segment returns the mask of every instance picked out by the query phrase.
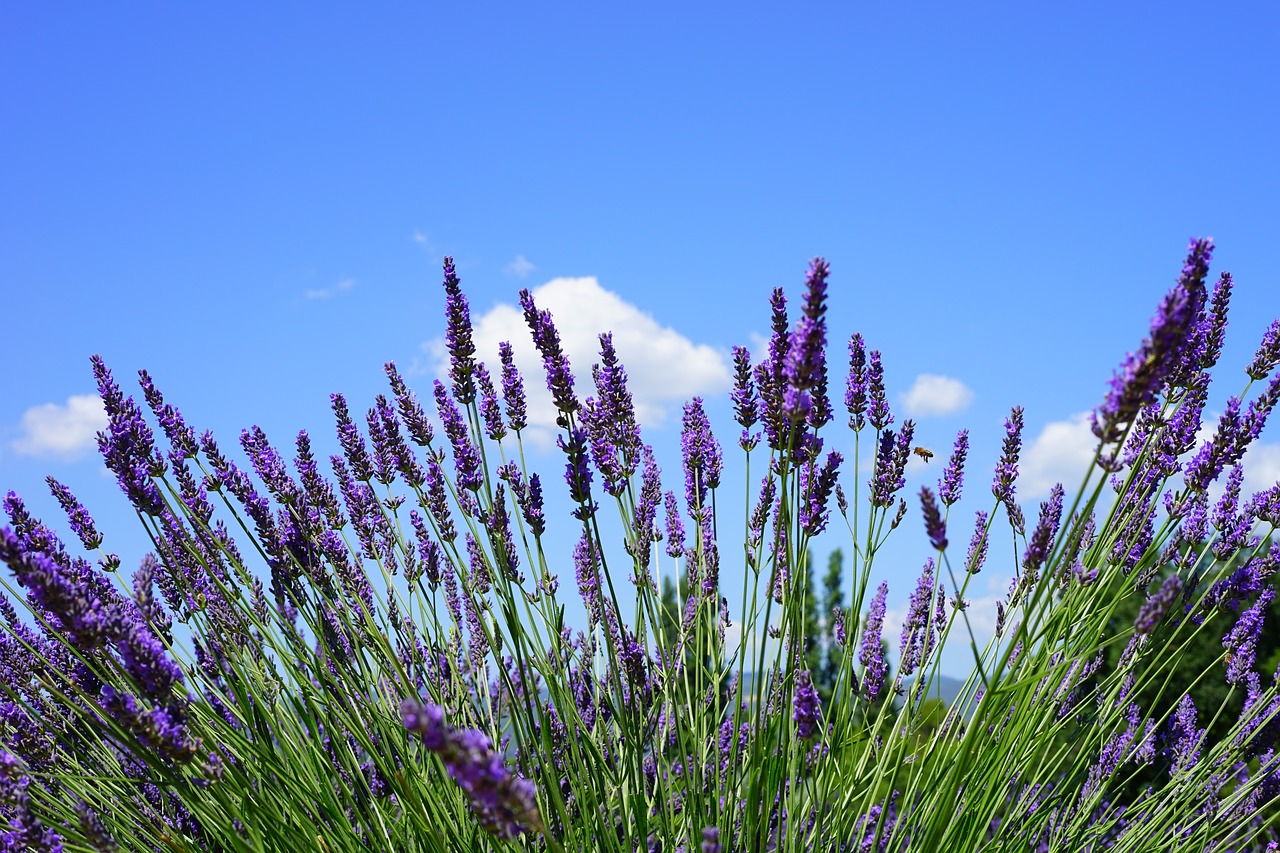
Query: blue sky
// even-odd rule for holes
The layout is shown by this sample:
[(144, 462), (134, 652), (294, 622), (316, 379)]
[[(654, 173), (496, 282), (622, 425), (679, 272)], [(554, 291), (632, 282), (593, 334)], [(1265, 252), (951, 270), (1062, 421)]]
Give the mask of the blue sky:
[[(383, 389), (382, 362), (395, 359), (427, 397), (441, 331), (440, 258), (454, 255), (477, 320), (502, 335), (519, 287), (539, 288), (581, 341), (612, 323), (652, 421), (648, 433), (675, 488), (680, 403), (701, 392), (726, 445), (737, 435), (724, 399), (727, 350), (768, 332), (768, 291), (781, 285), (797, 298), (808, 259), (823, 254), (832, 264), (830, 327), (836, 356), (853, 330), (883, 352), (898, 419), (916, 410), (921, 442), (943, 455), (957, 429), (969, 426), (974, 444), (964, 519), (981, 507), (1009, 406), (1027, 407), (1026, 498), (1034, 504), (1080, 451), (1078, 416), (1097, 403), (1119, 359), (1138, 344), (1157, 300), (1176, 275), (1188, 236), (1213, 235), (1216, 270), (1231, 270), (1238, 281), (1217, 403), (1243, 385), (1242, 368), (1280, 305), (1280, 163), (1273, 152), (1280, 127), (1280, 15), (1268, 4), (1122, 4), (810, 4), (783, 12), (778, 4), (649, 4), (624, 10), (599, 4), (380, 4), (376, 7), (224, 4), (208, 11), (164, 6), (49, 8), (9, 3), (0, 9), (0, 268), (10, 365), (0, 380), (0, 482), (55, 522), (42, 477), (54, 473), (88, 502), (130, 567), (142, 553), (131, 518), (90, 449), (94, 409), (75, 398), (94, 392), (87, 357), (100, 352), (122, 381), (144, 366), (196, 426), (212, 428), (227, 448), (254, 422), (283, 445), (301, 428), (329, 437), (328, 393), (342, 390), (360, 411)], [(1251, 457), (1254, 488), (1280, 477), (1276, 429)], [(903, 599), (920, 565), (910, 554), (885, 573)], [(910, 492), (941, 471), (915, 467)], [(551, 453), (537, 463), (554, 479), (560, 461)]]

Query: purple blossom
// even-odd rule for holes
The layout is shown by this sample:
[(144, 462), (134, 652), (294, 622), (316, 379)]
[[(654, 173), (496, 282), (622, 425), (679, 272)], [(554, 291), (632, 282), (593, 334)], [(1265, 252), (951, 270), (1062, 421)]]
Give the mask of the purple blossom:
[(825, 462), (820, 470), (815, 471), (816, 466), (814, 462), (807, 463), (801, 468), (800, 489), (804, 502), (801, 508), (800, 520), (802, 529), (808, 536), (816, 536), (826, 528), (828, 517), (828, 503), (839, 473), (839, 467), (844, 458), (838, 451), (831, 451), (827, 456)]
[(499, 353), (502, 366), (502, 393), (509, 426), (512, 431), (518, 433), (527, 426), (527, 407), (522, 377), (514, 364), (513, 348), (510, 342), (504, 341), (499, 343)]
[(829, 268), (824, 259), (816, 258), (811, 263), (807, 278), (803, 317), (790, 337), (783, 366), (785, 416), (793, 425), (807, 419), (814, 428), (820, 427), (830, 417), (830, 406), (826, 399), (825, 332), (826, 293)]
[(575, 547), (573, 556), (578, 589), (590, 617), (590, 621), (593, 626), (603, 619), (603, 603), (599, 565), (594, 542), (585, 530)]
[(939, 483), (938, 498), (945, 506), (950, 506), (960, 499), (963, 481), (963, 472), (969, 446), (968, 430), (961, 430), (957, 435), (951, 456)]
[(1188, 694), (1184, 694), (1169, 722), (1168, 753), (1173, 762), (1173, 776), (1184, 773), (1196, 766), (1206, 730), (1197, 728), (1197, 712), (1192, 697)]
[(1258, 641), (1269, 606), (1275, 595), (1274, 588), (1265, 587), (1251, 608), (1244, 612), (1228, 634), (1224, 638), (1222, 644), (1227, 653), (1227, 682), (1238, 685), (1244, 683), (1254, 666)]
[(117, 478), (118, 483), (130, 501), (140, 512), (155, 517), (164, 511), (164, 500), (151, 477), (163, 474), (167, 467), (163, 458), (155, 449), (153, 434), (133, 399), (123, 395), (102, 359), (95, 355), (90, 359), (108, 420), (107, 430), (97, 434), (97, 443), (105, 465)]
[(1184, 479), (1187, 487), (1194, 491), (1202, 491), (1219, 476), (1226, 465), (1235, 464), (1243, 453), (1243, 447), (1237, 452), (1236, 448), (1242, 444), (1243, 427), (1240, 411), (1242, 401), (1240, 397), (1231, 397), (1219, 420), (1214, 436), (1204, 442), (1184, 471)]
[(87, 550), (96, 550), (101, 544), (103, 537), (98, 531), (91, 516), (70, 490), (70, 489), (51, 476), (47, 476), (46, 482), (56, 500), (68, 516), (71, 527)]
[(816, 688), (813, 686), (809, 670), (800, 670), (796, 675), (796, 680), (793, 704), (793, 719), (797, 728), (797, 736), (802, 739), (808, 739), (814, 736), (818, 727), (820, 712), (820, 701)]
[(683, 523), (680, 516), (677, 498), (673, 492), (669, 491), (665, 493), (664, 503), (666, 512), (666, 534), (667, 540), (666, 553), (673, 558), (678, 558), (683, 554), (685, 539), (685, 533)]
[(1233, 285), (1233, 278), (1229, 272), (1222, 272), (1213, 292), (1210, 312), (1204, 321), (1203, 329), (1199, 330), (1201, 339), (1201, 350), (1198, 367), (1203, 371), (1211, 369), (1219, 359), (1224, 341), (1230, 301)]
[(367, 483), (374, 479), (373, 464), (363, 439), (351, 418), (345, 398), (341, 394), (335, 393), (331, 395), (331, 403), (337, 422), (337, 432), (340, 444), (356, 480)]
[(848, 423), (850, 428), (856, 432), (860, 431), (866, 424), (865, 414), (867, 409), (868, 382), (865, 345), (861, 334), (856, 333), (851, 336), (848, 347), (850, 358), (850, 367), (845, 396), (846, 407), (850, 416)]
[(492, 380), (483, 362), (476, 362), (474, 370), (475, 380), (480, 393), (480, 412), (484, 422), (486, 435), (493, 441), (500, 441), (505, 436), (507, 431), (502, 419), (502, 411), (497, 398), (497, 394)]
[(921, 501), (926, 531), (933, 549), (943, 550), (947, 547), (946, 528), (933, 492), (926, 486), (922, 486), (919, 495)]
[(537, 309), (532, 296), (528, 290), (521, 290), (520, 301), (526, 322), (531, 331), (534, 344), (542, 356), (547, 380), (547, 386), (552, 395), (555, 406), (561, 414), (556, 422), (562, 426), (567, 426), (566, 417), (578, 411), (579, 405), (574, 393), (574, 380), (567, 355), (562, 350), (559, 335), (552, 320), (550, 312)]
[(887, 402), (881, 358), (881, 354), (877, 349), (870, 352), (870, 363), (867, 373), (866, 385), (870, 398), (870, 403), (867, 413), (867, 419), (871, 426), (878, 430), (883, 429), (893, 423), (894, 419)]
[(447, 489), (443, 473), (437, 461), (433, 458), (428, 460), (426, 475), (426, 503), (424, 508), (428, 510), (435, 522), (439, 538), (445, 542), (451, 542), (456, 538), (457, 532), (450, 512)]
[(450, 369), (453, 395), (460, 405), (466, 406), (475, 399), (475, 384), (473, 376), (475, 365), (474, 355), (476, 351), (472, 338), (472, 326), (468, 302), (460, 287), (460, 282), (456, 274), (452, 257), (445, 256), (443, 264), (444, 277), (443, 284), (446, 295), (446, 312), (447, 322), (445, 336), (446, 348), (450, 355)]
[(573, 511), (574, 518), (584, 521), (592, 516), (599, 506), (592, 500), (591, 490), (592, 476), (585, 432), (580, 429), (573, 429), (567, 442), (563, 435), (557, 437), (558, 446), (564, 451), (567, 457), (565, 475), (565, 481), (569, 487), (570, 499), (577, 506)]
[(1178, 282), (1162, 301), (1151, 324), (1150, 333), (1136, 353), (1130, 353), (1111, 381), (1107, 399), (1092, 415), (1093, 433), (1105, 442), (1114, 442), (1122, 436), (1124, 426), (1130, 423), (1142, 407), (1154, 401), (1172, 371), (1178, 371), (1184, 362), (1183, 356), (1192, 337), (1193, 325), (1204, 301), (1203, 281), (1213, 249), (1212, 240), (1192, 240), (1183, 273)]
[(1180, 577), (1176, 574), (1170, 574), (1163, 582), (1161, 588), (1144, 602), (1134, 623), (1135, 632), (1140, 635), (1149, 635), (1156, 629), (1164, 617), (1181, 596), (1182, 586)]
[(681, 443), (685, 475), (686, 499), (689, 509), (695, 516), (705, 508), (709, 510), (708, 490), (718, 488), (723, 464), (722, 451), (713, 434), (700, 397), (695, 397), (684, 406), (683, 426)]
[(859, 660), (865, 669), (862, 684), (865, 697), (870, 702), (874, 702), (883, 686), (888, 670), (888, 665), (885, 659), (882, 635), (888, 589), (887, 582), (882, 582), (874, 595), (867, 615), (859, 652)]
[(1026, 550), (1022, 564), (1028, 584), (1033, 584), (1040, 568), (1048, 558), (1054, 543), (1054, 538), (1060, 524), (1063, 509), (1064, 491), (1061, 484), (1055, 484), (1051, 490), (1050, 499), (1041, 503), (1039, 519)]
[(720, 831), (718, 827), (712, 826), (704, 827), (702, 834), (701, 853), (722, 853), (722, 845), (720, 841)]
[(735, 373), (734, 389), (731, 393), (731, 399), (734, 405), (736, 421), (744, 428), (744, 435), (758, 421), (758, 399), (752, 377), (750, 352), (743, 346), (734, 346), (732, 349)]
[(172, 449), (183, 458), (192, 458), (197, 454), (198, 448), (195, 433), (185, 422), (181, 414), (172, 406), (165, 403), (162, 394), (155, 386), (147, 370), (138, 370), (139, 383), (143, 391), (145, 400), (170, 442)]
[(422, 408), (416, 395), (410, 391), (398, 372), (394, 362), (385, 362), (384, 367), (397, 402), (398, 410), (411, 439), (421, 447), (428, 447), (433, 439), (433, 429)]
[(451, 399), (442, 383), (437, 380), (434, 384), (434, 395), (444, 431), (452, 446), (455, 466), (457, 489), (477, 492), (484, 485), (484, 474), (482, 469), (480, 453), (472, 443), (466, 424), (460, 411)]
[(510, 580), (520, 583), (522, 579), (518, 571), (519, 561), (506, 505), (505, 490), (502, 484), (498, 483), (495, 489), (492, 508), (488, 520), (488, 528), (495, 559), (503, 576)]
[(629, 477), (637, 467), (641, 453), (640, 428), (636, 420), (633, 398), (628, 387), (628, 379), (625, 369), (619, 360), (613, 345), (611, 333), (599, 334), (601, 362), (593, 367), (593, 379), (597, 389), (599, 409), (607, 419), (607, 432), (610, 442), (622, 457), (618, 466), (624, 478)]
[[(934, 636), (940, 631), (943, 613), (934, 618), (931, 612), (935, 589), (934, 572), (934, 562), (932, 558), (927, 561), (911, 597), (900, 640), (900, 653), (899, 678), (904, 678), (926, 663), (934, 644)], [(941, 591), (938, 595), (941, 600)]]
[(494, 751), (487, 736), (477, 730), (457, 730), (445, 722), (443, 708), (407, 699), (401, 706), (402, 723), (409, 732), (420, 737), (424, 746), (439, 755), (449, 774), (466, 793), (472, 809), (484, 830), (501, 839), (513, 839), (525, 831), (541, 831), (542, 826), (533, 785), (529, 780), (512, 774), (504, 765), (502, 755)]
[(1002, 455), (996, 468), (993, 484), (993, 494), (998, 500), (1010, 506), (1014, 503), (1015, 489), (1015, 482), (1018, 475), (1018, 463), (1021, 447), (1021, 434), (1023, 427), (1023, 407), (1015, 406), (1005, 424), (1005, 437), (1003, 443)]
[(914, 433), (914, 422), (908, 419), (903, 425), (901, 432), (896, 434), (891, 430), (885, 430), (881, 432), (872, 480), (868, 484), (871, 490), (870, 502), (873, 506), (886, 507), (892, 505), (895, 493), (905, 485), (905, 469), (910, 458), (911, 446)]
[(1262, 340), (1253, 360), (1246, 369), (1246, 373), (1254, 380), (1263, 380), (1280, 361), (1280, 318), (1272, 322), (1264, 334)]

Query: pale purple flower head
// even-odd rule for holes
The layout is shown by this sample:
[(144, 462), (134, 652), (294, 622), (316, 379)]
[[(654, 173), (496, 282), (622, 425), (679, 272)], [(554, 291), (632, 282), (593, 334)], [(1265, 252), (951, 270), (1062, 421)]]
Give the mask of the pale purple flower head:
[(1009, 418), (1005, 421), (1005, 434), (1001, 457), (995, 472), (992, 491), (996, 499), (1008, 505), (1013, 505), (1015, 493), (1015, 482), (1018, 475), (1018, 463), (1022, 442), (1021, 435), (1023, 427), (1023, 407), (1014, 405)]
[(797, 736), (804, 740), (813, 736), (817, 731), (820, 713), (820, 700), (816, 689), (812, 683), (811, 675), (808, 670), (800, 670), (796, 675), (796, 680), (793, 704), (793, 719), (797, 727)]
[(504, 341), (499, 343), (499, 353), (502, 366), (502, 393), (509, 426), (512, 431), (518, 433), (527, 426), (527, 406), (523, 381), (519, 370), (515, 367), (513, 349), (510, 342)]
[(1252, 672), (1255, 661), (1258, 641), (1269, 606), (1275, 595), (1274, 589), (1269, 586), (1262, 590), (1254, 604), (1242, 614), (1235, 625), (1223, 640), (1222, 644), (1227, 652), (1227, 682), (1239, 685), (1244, 683)]
[(439, 415), (445, 432), (450, 441), (453, 452), (457, 487), (461, 490), (477, 491), (483, 486), (484, 478), (479, 451), (472, 443), (465, 420), (444, 385), (437, 379), (434, 384), (434, 394)]
[(1181, 596), (1182, 586), (1180, 577), (1175, 573), (1166, 577), (1159, 590), (1153, 594), (1144, 602), (1134, 623), (1135, 632), (1140, 635), (1149, 635), (1157, 628), (1164, 617)]
[(882, 637), (888, 587), (887, 582), (882, 582), (873, 597), (866, 620), (859, 652), (859, 660), (865, 668), (862, 684), (864, 693), (868, 701), (874, 702), (883, 686), (888, 670), (888, 665), (885, 659)]
[(1272, 322), (1264, 334), (1263, 338), (1253, 360), (1246, 369), (1246, 373), (1254, 380), (1263, 380), (1280, 361), (1280, 318)]
[(393, 362), (385, 362), (384, 368), (389, 380), (391, 388), (396, 399), (399, 412), (411, 439), (420, 446), (426, 447), (433, 441), (433, 429), (422, 408), (416, 395), (408, 388)]
[(957, 435), (951, 456), (939, 483), (938, 498), (945, 506), (950, 506), (960, 499), (962, 488), (964, 467), (969, 446), (968, 430), (961, 430)]

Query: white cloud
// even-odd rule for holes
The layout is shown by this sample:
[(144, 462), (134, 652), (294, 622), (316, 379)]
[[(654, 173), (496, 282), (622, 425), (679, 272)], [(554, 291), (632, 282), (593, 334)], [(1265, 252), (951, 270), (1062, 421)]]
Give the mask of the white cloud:
[(911, 387), (903, 396), (903, 402), (908, 414), (918, 417), (951, 415), (962, 410), (972, 402), (974, 395), (972, 390), (959, 380), (936, 374), (923, 373), (919, 375)]
[(71, 457), (95, 446), (95, 433), (106, 428), (108, 421), (100, 398), (95, 395), (75, 395), (68, 398), (65, 405), (47, 403), (26, 409), (21, 420), (22, 435), (11, 442), (12, 449), (21, 455)]
[(505, 272), (517, 278), (523, 279), (536, 268), (534, 264), (526, 259), (523, 255), (518, 255), (515, 259), (509, 263), (504, 268)]
[[(670, 408), (696, 395), (708, 395), (726, 390), (733, 381), (726, 357), (712, 346), (695, 343), (671, 328), (662, 326), (649, 314), (601, 286), (595, 277), (556, 278), (531, 290), (538, 308), (550, 311), (571, 364), (579, 399), (594, 395), (590, 366), (599, 361), (599, 333), (612, 330), (614, 347), (628, 374), (628, 385), (634, 399), (637, 417), (643, 427), (659, 426)], [(498, 344), (510, 340), (528, 395), (530, 425), (543, 428), (545, 438), (554, 430), (555, 413), (545, 381), (542, 362), (519, 307), (502, 302), (479, 317), (473, 317), (473, 337), (479, 359), (485, 362), (496, 381), (499, 375)], [(424, 344), (437, 376), (447, 375), (449, 359), (443, 339), (435, 339)]]
[(327, 299), (337, 294), (350, 290), (355, 286), (356, 282), (353, 278), (344, 278), (331, 287), (319, 289), (310, 289), (306, 291), (304, 295), (308, 299), (314, 300)]
[(1255, 443), (1248, 450), (1243, 461), (1245, 474), (1242, 492), (1245, 496), (1280, 485), (1280, 444), (1265, 444)]
[(1092, 433), (1089, 412), (1074, 414), (1069, 420), (1048, 423), (1022, 454), (1019, 464), (1018, 495), (1022, 498), (1045, 497), (1056, 483), (1062, 483), (1069, 493), (1078, 487), (1091, 464), (1099, 441)]

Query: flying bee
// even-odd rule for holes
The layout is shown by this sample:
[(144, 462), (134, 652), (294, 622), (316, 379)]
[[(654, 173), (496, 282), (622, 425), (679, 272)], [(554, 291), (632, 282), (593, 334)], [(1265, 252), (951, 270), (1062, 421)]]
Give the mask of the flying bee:
[(923, 447), (916, 447), (912, 450), (914, 454), (922, 459), (927, 463), (933, 458), (934, 454), (933, 452)]

